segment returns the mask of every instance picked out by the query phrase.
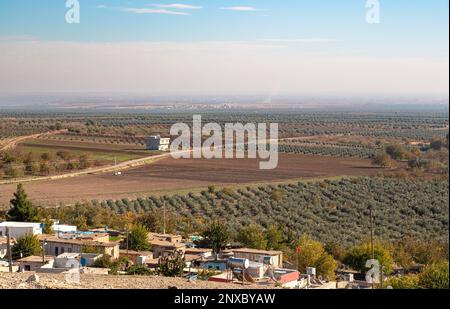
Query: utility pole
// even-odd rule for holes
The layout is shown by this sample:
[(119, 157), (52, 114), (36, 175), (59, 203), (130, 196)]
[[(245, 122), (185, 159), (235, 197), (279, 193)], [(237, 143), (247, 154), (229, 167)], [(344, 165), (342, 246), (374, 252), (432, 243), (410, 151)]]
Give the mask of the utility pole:
[(126, 245), (127, 257), (129, 253), (129, 230), (127, 226), (126, 229)]
[(9, 266), (9, 272), (11, 273), (13, 272), (12, 267), (12, 256), (11, 249), (10, 238), (10, 234), (9, 227), (6, 227), (7, 245), (8, 262)]
[(45, 249), (46, 239), (44, 239), (42, 243), (42, 262), (45, 266)]
[[(372, 209), (372, 205), (369, 205), (370, 219), (370, 230), (371, 248), (371, 254), (372, 260), (375, 260), (374, 250), (374, 246), (373, 229), (373, 220)], [(372, 289), (374, 289), (374, 281), (372, 278)]]
[(165, 236), (166, 232), (166, 203), (164, 200), (163, 207), (163, 233)]

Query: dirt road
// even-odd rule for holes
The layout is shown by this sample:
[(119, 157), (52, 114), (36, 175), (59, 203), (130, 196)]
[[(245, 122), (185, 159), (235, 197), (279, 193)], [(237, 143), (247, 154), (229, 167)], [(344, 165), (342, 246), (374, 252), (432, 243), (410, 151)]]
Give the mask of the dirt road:
[(43, 133), (36, 134), (24, 136), (21, 136), (14, 138), (2, 147), (1, 146), (0, 151), (6, 151), (14, 149), (18, 144), (28, 139), (40, 138), (41, 137), (50, 135), (59, 134), (67, 132), (67, 130), (59, 130), (55, 131), (51, 131)]

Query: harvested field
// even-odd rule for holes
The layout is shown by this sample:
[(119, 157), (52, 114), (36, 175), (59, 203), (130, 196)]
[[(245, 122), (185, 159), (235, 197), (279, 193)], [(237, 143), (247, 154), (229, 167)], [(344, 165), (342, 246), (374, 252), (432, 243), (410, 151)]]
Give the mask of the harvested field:
[[(122, 176), (115, 176), (111, 173), (105, 174), (81, 176), (74, 178), (51, 181), (40, 181), (24, 184), (25, 188), (30, 198), (36, 202), (50, 206), (62, 203), (68, 204), (78, 201), (95, 199), (100, 200), (107, 199), (132, 198), (154, 193), (201, 188), (205, 188), (209, 185), (228, 186), (240, 184), (277, 182), (298, 179), (308, 179), (338, 176), (360, 176), (371, 175), (384, 169), (372, 167), (370, 160), (313, 156), (303, 155), (280, 154), (278, 169), (272, 170), (260, 170), (258, 167), (259, 161), (251, 159), (216, 160), (175, 160), (171, 158), (161, 160), (153, 164), (125, 171)], [(17, 185), (0, 185), (0, 204), (7, 205)]]

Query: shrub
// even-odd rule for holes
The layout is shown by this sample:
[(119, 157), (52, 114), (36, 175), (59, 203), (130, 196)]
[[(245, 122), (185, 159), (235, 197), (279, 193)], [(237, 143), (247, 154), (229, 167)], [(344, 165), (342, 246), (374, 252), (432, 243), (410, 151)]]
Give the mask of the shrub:
[(21, 237), (16, 240), (16, 244), (12, 247), (11, 252), (12, 257), (14, 260), (31, 256), (37, 256), (41, 254), (42, 250), (41, 243), (36, 235), (27, 234)]
[(449, 289), (449, 266), (448, 262), (441, 262), (443, 263), (434, 264), (426, 266), (425, 268), (419, 276), (419, 284), (422, 288), (427, 289)]
[(128, 243), (128, 248), (132, 250), (139, 251), (146, 251), (151, 250), (151, 245), (149, 241), (149, 230), (144, 226), (140, 224), (135, 224), (132, 228), (128, 233), (127, 241)]

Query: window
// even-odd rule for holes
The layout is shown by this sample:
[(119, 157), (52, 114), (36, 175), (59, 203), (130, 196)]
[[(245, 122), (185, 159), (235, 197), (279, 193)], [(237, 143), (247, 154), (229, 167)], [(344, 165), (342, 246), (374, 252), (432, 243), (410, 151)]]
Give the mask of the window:
[(72, 253), (72, 248), (68, 248), (68, 252), (71, 253)]

